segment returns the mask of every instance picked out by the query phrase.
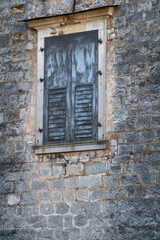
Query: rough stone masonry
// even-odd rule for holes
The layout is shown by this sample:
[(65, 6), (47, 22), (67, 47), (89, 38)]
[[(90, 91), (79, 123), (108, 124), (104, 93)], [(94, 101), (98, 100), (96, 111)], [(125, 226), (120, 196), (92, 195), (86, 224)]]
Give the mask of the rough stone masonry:
[[(133, 239), (140, 240), (160, 240), (160, 234), (160, 95), (160, 0), (119, 0), (119, 6), (115, 7), (115, 13), (107, 29), (106, 46), (107, 50), (106, 63), (106, 72), (111, 78), (107, 77), (106, 106), (106, 132), (107, 142), (105, 150), (68, 153), (62, 155), (56, 154), (34, 155), (35, 140), (36, 82), (36, 66), (37, 32), (19, 20), (72, 12), (73, 1), (69, 0), (52, 1), (46, 0), (6, 0), (0, 2), (0, 143), (0, 240), (76, 240), (129, 240)], [(98, 0), (82, 1), (78, 0), (74, 11), (86, 10), (90, 8), (113, 5), (117, 1)]]

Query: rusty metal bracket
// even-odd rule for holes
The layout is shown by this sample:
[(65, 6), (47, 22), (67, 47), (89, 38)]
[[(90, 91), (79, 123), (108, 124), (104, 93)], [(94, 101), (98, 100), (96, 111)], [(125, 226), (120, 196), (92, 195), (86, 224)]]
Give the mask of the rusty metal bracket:
[(102, 44), (102, 40), (100, 39), (99, 38), (98, 43)]
[(44, 48), (41, 47), (40, 50), (42, 53), (44, 50)]
[(99, 121), (98, 123), (98, 127), (101, 127), (102, 125)]
[(43, 129), (41, 128), (39, 128), (39, 132), (42, 133), (43, 131)]

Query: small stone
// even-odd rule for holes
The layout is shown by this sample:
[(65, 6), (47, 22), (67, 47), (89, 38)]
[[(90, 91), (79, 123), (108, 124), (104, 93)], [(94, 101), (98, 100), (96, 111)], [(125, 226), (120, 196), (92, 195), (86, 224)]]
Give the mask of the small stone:
[(8, 205), (12, 206), (15, 205), (19, 204), (20, 202), (20, 196), (18, 195), (10, 195), (8, 198)]

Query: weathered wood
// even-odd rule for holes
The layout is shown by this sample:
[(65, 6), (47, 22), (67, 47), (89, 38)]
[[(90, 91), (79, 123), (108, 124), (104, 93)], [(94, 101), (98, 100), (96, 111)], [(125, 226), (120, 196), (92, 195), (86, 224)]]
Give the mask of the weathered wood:
[(98, 84), (98, 30), (93, 31), (50, 37), (45, 39), (45, 73), (44, 108), (44, 143), (46, 144), (74, 142), (82, 141), (82, 139), (86, 141), (97, 140), (98, 102), (98, 92), (97, 88)]

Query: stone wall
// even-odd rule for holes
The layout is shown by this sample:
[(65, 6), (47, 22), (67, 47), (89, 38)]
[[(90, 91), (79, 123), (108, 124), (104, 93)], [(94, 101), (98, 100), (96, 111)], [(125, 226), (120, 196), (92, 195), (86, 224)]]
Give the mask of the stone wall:
[[(6, 0), (0, 2), (0, 144), (0, 240), (26, 240), (30, 239), (39, 240), (73, 240), (78, 239), (87, 240), (153, 239), (160, 240), (160, 133), (160, 97), (159, 93), (160, 85), (159, 77), (160, 73), (160, 29), (159, 18), (160, 2), (156, 0), (122, 0), (119, 7), (115, 7), (115, 16), (108, 21), (106, 47), (107, 45), (106, 78), (106, 134), (107, 142), (105, 151), (92, 151), (75, 153), (40, 155), (34, 155), (35, 135), (35, 117), (36, 103), (35, 99), (36, 85), (36, 52), (37, 34), (35, 30), (31, 29), (24, 23), (18, 21), (27, 18), (50, 15), (48, 8), (50, 1), (14, 1)], [(71, 11), (73, 5), (72, 1), (53, 1), (55, 5), (54, 14)], [(89, 1), (90, 5), (103, 6), (105, 1)], [(77, 1), (77, 9), (87, 2)]]

